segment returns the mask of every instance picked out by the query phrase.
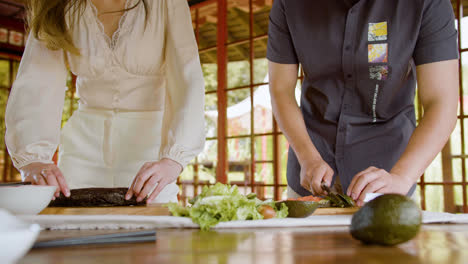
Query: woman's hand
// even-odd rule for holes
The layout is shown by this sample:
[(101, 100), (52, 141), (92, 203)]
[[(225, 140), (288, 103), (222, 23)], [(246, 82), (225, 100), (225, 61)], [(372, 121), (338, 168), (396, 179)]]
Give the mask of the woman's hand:
[(24, 182), (30, 182), (34, 185), (42, 185), (57, 186), (54, 199), (55, 201), (55, 197), (59, 197), (61, 191), (66, 197), (70, 197), (70, 191), (68, 187), (65, 179), (59, 168), (54, 164), (50, 164), (35, 162), (22, 167), (20, 170)]
[(347, 195), (351, 196), (356, 201), (358, 206), (362, 206), (364, 204), (364, 200), (367, 193), (396, 193), (406, 195), (409, 191), (411, 187), (414, 183), (407, 178), (399, 175), (393, 174), (381, 169), (374, 167), (370, 167), (365, 170), (355, 175), (349, 186), (347, 191)]
[[(163, 159), (156, 162), (148, 162), (144, 164), (136, 176), (125, 197), (126, 200), (130, 199), (134, 194), (137, 198), (138, 203), (143, 200), (154, 188), (154, 190), (148, 198), (146, 203), (149, 203), (156, 198), (166, 185), (176, 180), (182, 171), (182, 166), (178, 163), (170, 159)], [(156, 184), (158, 186), (155, 188)]]
[(330, 186), (333, 178), (334, 172), (332, 168), (322, 159), (309, 160), (305, 162), (301, 163), (300, 183), (302, 187), (310, 191), (315, 195), (326, 195), (326, 192), (322, 189), (321, 184), (322, 182), (326, 182), (326, 186)]

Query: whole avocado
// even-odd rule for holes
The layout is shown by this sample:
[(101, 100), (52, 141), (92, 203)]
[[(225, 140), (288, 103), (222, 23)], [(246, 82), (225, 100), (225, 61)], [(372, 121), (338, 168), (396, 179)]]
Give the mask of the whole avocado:
[(357, 212), (353, 216), (350, 229), (352, 237), (367, 244), (374, 244), (390, 246), (405, 242), (415, 237), (420, 229), (422, 218), (421, 210), (411, 199), (405, 196), (397, 194), (385, 194), (367, 203)]

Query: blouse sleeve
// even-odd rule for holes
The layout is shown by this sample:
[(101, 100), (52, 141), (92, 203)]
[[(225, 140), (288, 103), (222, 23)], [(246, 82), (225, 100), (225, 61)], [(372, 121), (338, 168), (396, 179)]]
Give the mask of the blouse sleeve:
[(205, 140), (204, 129), (205, 125), (204, 114), (204, 81), (199, 58), (198, 49), (192, 27), (190, 11), (186, 0), (167, 0), (166, 40), (165, 47), (166, 73), (167, 80), (165, 102), (164, 118), (160, 158), (168, 158), (177, 162), (184, 167), (203, 150)]
[(64, 61), (64, 54), (62, 50), (54, 51), (47, 48), (44, 43), (38, 40), (30, 33), (19, 68), (7, 105), (5, 117), (6, 130), (5, 141), (14, 165), (17, 169), (34, 162), (52, 163), (52, 159), (60, 140), (60, 127), (66, 87), (67, 70)]

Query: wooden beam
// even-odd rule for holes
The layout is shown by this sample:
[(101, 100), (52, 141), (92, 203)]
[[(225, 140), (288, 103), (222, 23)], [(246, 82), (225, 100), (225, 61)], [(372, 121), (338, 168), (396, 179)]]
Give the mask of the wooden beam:
[(203, 7), (213, 3), (215, 3), (218, 1), (216, 0), (190, 0), (189, 3), (189, 5), (191, 9), (195, 9)]
[[(244, 60), (248, 60), (249, 56), (250, 56), (249, 51), (239, 45), (235, 45), (237, 46), (229, 46), (232, 48), (244, 58), (246, 59)], [(234, 32), (230, 31), (228, 27), (228, 41), (229, 43), (237, 40), (233, 37)], [(234, 8), (229, 11), (230, 12), (234, 12), (236, 18), (244, 24), (243, 21), (244, 20), (240, 17), (238, 12), (232, 10), (236, 10), (236, 8)], [(249, 28), (248, 22), (246, 25), (247, 28)]]
[(0, 17), (0, 25), (3, 27), (24, 33), (25, 31), (25, 24), (23, 20), (15, 19), (9, 17), (1, 16)]
[(21, 56), (16, 55), (8, 53), (2, 53), (0, 50), (0, 59), (9, 59), (19, 61), (21, 60)]
[[(245, 26), (254, 30), (252, 31), (255, 32), (255, 35), (259, 35), (259, 34), (263, 33), (263, 31), (257, 24), (253, 22), (252, 26), (250, 26), (249, 18), (244, 18), (243, 14), (239, 13), (242, 12), (238, 9), (234, 8), (233, 11), (242, 23)], [(263, 49), (264, 48), (266, 51), (267, 46), (263, 41), (258, 42), (261, 43)], [(252, 32), (251, 35), (253, 35)]]
[[(250, 4), (249, 0), (232, 0), (230, 1), (229, 2), (229, 9), (236, 7), (247, 13), (251, 12), (250, 11)], [(251, 7), (253, 12), (256, 12), (266, 6), (272, 6), (272, 0), (252, 0), (252, 5)]]
[[(217, 56), (216, 56), (209, 52), (206, 52), (201, 55), (208, 57), (206, 58), (208, 58), (208, 62), (211, 63), (216, 63), (217, 61)], [(205, 63), (207, 62), (203, 62), (201, 63)]]
[(207, 15), (202, 17), (201, 17), (197, 20), (192, 21), (193, 27), (195, 27), (198, 22), (199, 27), (200, 26), (202, 26), (206, 23), (218, 24), (217, 23), (217, 17), (215, 16)]

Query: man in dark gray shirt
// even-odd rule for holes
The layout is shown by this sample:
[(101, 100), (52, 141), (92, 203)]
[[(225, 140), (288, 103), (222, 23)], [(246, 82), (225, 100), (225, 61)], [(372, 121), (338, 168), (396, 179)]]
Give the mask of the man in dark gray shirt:
[[(454, 24), (453, 11), (449, 0), (396, 0), (386, 1), (364, 0), (275, 0), (270, 15), (269, 37), (267, 57), (269, 61), (272, 102), (275, 117), (292, 147), (289, 153), (287, 176), (290, 194), (304, 196), (312, 194), (325, 194), (320, 186), (322, 182), (332, 185), (338, 178), (344, 190), (361, 204), (366, 194), (375, 192), (409, 194), (413, 192), (415, 184), (424, 171), (444, 145), (456, 123), (458, 99), (458, 61), (457, 34)], [(302, 86), (301, 105), (299, 109), (294, 97), (294, 88), (296, 83), (298, 64), (302, 65), (305, 76)], [(424, 110), (424, 116), (416, 128), (414, 103), (416, 83)]]

